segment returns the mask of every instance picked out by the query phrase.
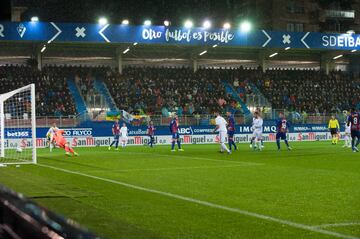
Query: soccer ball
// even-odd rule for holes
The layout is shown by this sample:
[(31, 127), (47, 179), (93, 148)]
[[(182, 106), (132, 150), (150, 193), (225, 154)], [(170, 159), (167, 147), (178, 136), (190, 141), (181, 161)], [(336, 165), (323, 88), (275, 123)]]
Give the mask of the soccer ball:
[(22, 148), (21, 147), (17, 147), (16, 150), (17, 153), (21, 153), (22, 152)]

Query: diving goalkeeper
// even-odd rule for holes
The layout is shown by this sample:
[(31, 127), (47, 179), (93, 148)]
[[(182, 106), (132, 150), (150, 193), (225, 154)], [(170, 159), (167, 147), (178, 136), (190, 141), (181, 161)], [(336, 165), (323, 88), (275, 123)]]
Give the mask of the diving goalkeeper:
[(78, 152), (77, 154), (70, 145), (70, 144), (63, 136), (64, 130), (60, 130), (60, 129), (55, 132), (54, 139), (56, 143), (56, 145), (62, 148), (66, 151), (66, 155), (69, 156), (73, 155), (74, 156), (78, 156)]

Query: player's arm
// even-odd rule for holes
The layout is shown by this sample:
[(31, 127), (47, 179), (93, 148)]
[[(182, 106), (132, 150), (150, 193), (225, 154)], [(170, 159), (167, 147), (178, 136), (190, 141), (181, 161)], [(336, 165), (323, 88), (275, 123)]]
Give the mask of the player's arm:
[(290, 125), (291, 124), (287, 121), (286, 123), (287, 127), (287, 131), (285, 132), (289, 133)]
[(331, 128), (331, 120), (329, 120), (328, 127), (329, 131)]
[(349, 127), (352, 122), (351, 121), (351, 116), (348, 116), (347, 121), (347, 126)]
[(216, 126), (213, 132), (214, 132), (214, 133), (218, 131), (219, 127), (219, 125), (216, 125)]
[(336, 126), (338, 131), (340, 131), (340, 126), (338, 120), (336, 120)]

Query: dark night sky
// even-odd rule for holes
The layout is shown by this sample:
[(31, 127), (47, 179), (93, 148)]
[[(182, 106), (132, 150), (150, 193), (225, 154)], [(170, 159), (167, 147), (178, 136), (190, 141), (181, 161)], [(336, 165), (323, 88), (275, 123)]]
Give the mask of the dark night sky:
[(235, 19), (238, 13), (234, 7), (238, 3), (243, 0), (101, 0), (13, 0), (14, 5), (24, 5), (28, 7), (28, 11), (24, 15), (24, 20), (28, 20), (33, 15), (39, 16), (41, 20), (46, 21), (71, 22), (95, 22), (99, 16), (105, 16), (113, 23), (120, 23), (122, 19), (127, 18), (134, 24), (138, 24), (143, 23), (144, 19), (149, 18), (153, 20), (154, 24), (161, 24), (166, 19), (170, 19), (173, 24), (182, 24), (186, 18), (193, 18), (194, 21), (202, 22), (206, 18), (210, 18), (221, 24), (228, 19), (230, 20)]

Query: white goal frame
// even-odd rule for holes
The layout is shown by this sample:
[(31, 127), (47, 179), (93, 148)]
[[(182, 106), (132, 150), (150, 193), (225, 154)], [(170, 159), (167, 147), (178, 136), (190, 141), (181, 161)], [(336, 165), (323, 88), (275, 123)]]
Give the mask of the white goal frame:
[[(35, 84), (31, 84), (26, 86), (25, 86), (9, 92), (0, 95), (0, 149), (1, 155), (0, 153), (0, 165), (15, 164), (27, 164), (31, 163), (35, 164), (37, 163), (36, 140), (36, 115), (35, 88)], [(26, 160), (16, 159), (19, 161), (13, 162), (2, 162), (1, 159), (6, 158), (5, 149), (5, 118), (6, 116), (4, 110), (4, 102), (9, 99), (13, 96), (22, 92), (27, 91), (25, 90), (30, 90), (31, 101), (31, 138), (32, 142), (31, 145), (32, 151), (31, 156), (31, 160)], [(25, 128), (30, 128), (29, 126)]]

